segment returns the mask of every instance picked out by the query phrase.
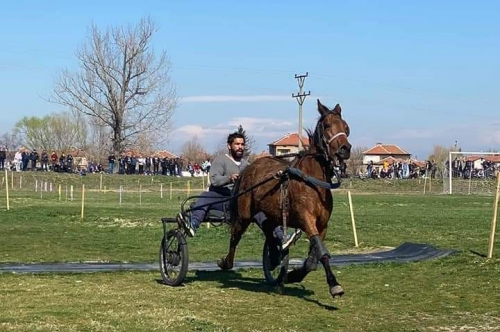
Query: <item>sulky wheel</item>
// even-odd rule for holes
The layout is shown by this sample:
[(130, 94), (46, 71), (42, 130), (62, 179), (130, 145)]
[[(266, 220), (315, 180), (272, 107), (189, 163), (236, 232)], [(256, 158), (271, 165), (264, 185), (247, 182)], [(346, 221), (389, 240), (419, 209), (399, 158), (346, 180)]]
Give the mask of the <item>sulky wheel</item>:
[(159, 253), (159, 263), (162, 279), (165, 284), (172, 286), (178, 286), (183, 282), (187, 272), (189, 259), (188, 256), (188, 246), (185, 237), (179, 229), (173, 229), (166, 233), (161, 242)]
[(263, 269), (265, 278), (267, 283), (273, 286), (283, 284), (285, 277), (287, 273), (289, 262), (289, 250), (280, 250), (275, 242), (276, 241), (270, 241), (266, 239), (263, 249)]

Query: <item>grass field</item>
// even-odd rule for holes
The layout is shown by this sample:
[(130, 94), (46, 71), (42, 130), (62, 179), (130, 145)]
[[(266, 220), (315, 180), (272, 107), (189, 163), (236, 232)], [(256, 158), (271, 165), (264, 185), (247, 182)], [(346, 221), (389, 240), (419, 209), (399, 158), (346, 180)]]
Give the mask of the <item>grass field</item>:
[[(329, 296), (322, 268), (311, 273), (303, 283), (278, 290), (264, 284), (262, 270), (189, 273), (185, 286), (173, 288), (161, 285), (159, 272), (133, 272), (82, 274), (0, 275), (0, 330), (17, 331), (333, 331), (500, 331), (500, 252), (498, 236), (493, 260), (485, 260), (491, 223), (493, 197), (476, 195), (451, 196), (442, 194), (442, 182), (436, 181), (428, 194), (424, 196), (422, 180), (389, 183), (385, 181), (355, 181), (343, 183), (352, 193), (360, 248), (354, 248), (346, 192), (335, 192), (335, 204), (326, 245), (332, 253), (358, 252), (396, 246), (406, 241), (425, 243), (458, 250), (458, 254), (438, 260), (403, 264), (374, 264), (333, 268), (347, 293), (343, 298), (334, 300)], [(102, 185), (100, 175), (79, 176), (24, 173), (22, 183), (17, 173), (10, 191), (10, 211), (5, 208), (5, 188), (0, 189), (0, 262), (112, 261), (131, 262), (156, 262), (162, 233), (160, 217), (175, 215), (181, 201), (187, 194), (187, 180), (164, 177), (103, 176)], [(214, 261), (227, 252), (229, 233), (225, 226), (201, 229), (189, 243), (190, 261)], [(237, 259), (260, 259), (263, 239), (257, 227), (251, 227), (238, 248)], [(291, 257), (304, 258), (308, 241), (301, 239), (291, 251)], [(35, 183), (52, 182), (53, 191), (34, 191)], [(202, 187), (201, 179), (190, 179), (189, 189), (191, 194)], [(81, 216), (81, 184), (86, 186), (83, 220)], [(65, 191), (74, 185), (73, 202)], [(123, 187), (121, 204), (119, 204), (119, 186)]]

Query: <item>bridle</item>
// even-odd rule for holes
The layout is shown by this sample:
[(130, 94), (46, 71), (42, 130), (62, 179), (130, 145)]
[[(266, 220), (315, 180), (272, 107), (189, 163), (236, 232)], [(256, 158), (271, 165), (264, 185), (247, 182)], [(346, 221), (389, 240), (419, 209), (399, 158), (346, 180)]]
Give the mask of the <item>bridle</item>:
[(328, 138), (324, 135), (324, 129), (322, 125), (323, 119), (329, 114), (334, 113), (330, 111), (322, 116), (318, 122), (316, 129), (314, 133), (314, 138), (316, 145), (327, 162), (333, 163), (335, 161), (330, 158), (330, 143), (337, 138), (343, 136), (347, 137), (346, 132), (339, 132), (333, 135), (332, 137)]
[(329, 139), (327, 140), (325, 136), (323, 134), (323, 139), (327, 146), (328, 147), (331, 142), (336, 138), (342, 136), (346, 136), (347, 138), (347, 134), (344, 132), (340, 132), (334, 135)]

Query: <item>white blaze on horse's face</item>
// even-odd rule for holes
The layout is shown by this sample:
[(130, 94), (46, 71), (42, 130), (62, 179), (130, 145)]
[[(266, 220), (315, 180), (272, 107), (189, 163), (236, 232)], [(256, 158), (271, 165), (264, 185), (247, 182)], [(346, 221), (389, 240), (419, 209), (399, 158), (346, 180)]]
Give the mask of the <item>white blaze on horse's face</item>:
[(348, 138), (350, 131), (348, 124), (342, 119), (341, 114), (342, 110), (338, 103), (333, 110), (329, 110), (326, 106), (322, 105), (318, 98), (318, 110), (322, 117), (324, 117), (323, 122), (323, 140), (326, 146), (327, 152), (330, 158), (333, 159), (337, 157), (341, 159), (349, 159), (350, 155), (351, 145), (348, 140)]

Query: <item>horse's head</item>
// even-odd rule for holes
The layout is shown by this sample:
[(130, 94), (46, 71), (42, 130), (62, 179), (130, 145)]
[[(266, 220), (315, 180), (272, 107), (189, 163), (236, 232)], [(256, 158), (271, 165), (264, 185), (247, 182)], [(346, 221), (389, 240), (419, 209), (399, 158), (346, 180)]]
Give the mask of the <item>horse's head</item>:
[(343, 120), (341, 114), (341, 108), (338, 103), (332, 111), (321, 103), (318, 98), (317, 102), (320, 115), (314, 134), (314, 141), (316, 148), (323, 152), (326, 158), (332, 161), (338, 160), (340, 161), (349, 159), (350, 155), (351, 145), (348, 140), (349, 133), (349, 127), (346, 121)]

